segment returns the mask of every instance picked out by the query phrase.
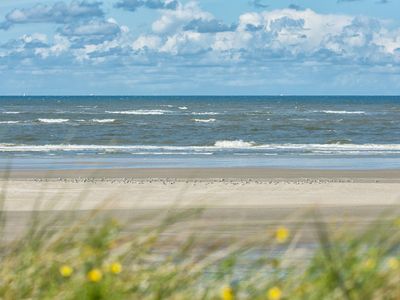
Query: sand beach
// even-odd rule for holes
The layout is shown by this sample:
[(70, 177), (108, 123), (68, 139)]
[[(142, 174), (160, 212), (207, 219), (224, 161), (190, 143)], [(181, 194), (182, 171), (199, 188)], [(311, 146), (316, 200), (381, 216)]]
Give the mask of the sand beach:
[(382, 214), (397, 211), (400, 199), (400, 170), (339, 171), (331, 170), (301, 170), (252, 168), (174, 169), (108, 169), (40, 171), (12, 171), (8, 174), (3, 174), (2, 189), (6, 196), (4, 206), (8, 216), (7, 233), (12, 236), (26, 227), (32, 211), (37, 211), (44, 216), (59, 214), (73, 210), (81, 214), (94, 209), (128, 223), (133, 228), (156, 224), (166, 212), (187, 210), (201, 208), (201, 214), (188, 220), (171, 230), (170, 234), (184, 238), (183, 231), (197, 232), (217, 238), (235, 237), (239, 238), (244, 234), (261, 234), (271, 226), (283, 225), (296, 228), (301, 223), (308, 223), (309, 228), (302, 236), (305, 242), (312, 238), (313, 224), (315, 220), (314, 213), (318, 214), (324, 222), (357, 228), (370, 224)]

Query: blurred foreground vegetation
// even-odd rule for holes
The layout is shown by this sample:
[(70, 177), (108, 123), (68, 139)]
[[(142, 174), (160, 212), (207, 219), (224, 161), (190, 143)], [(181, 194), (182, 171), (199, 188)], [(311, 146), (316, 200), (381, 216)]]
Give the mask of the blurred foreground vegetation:
[[(200, 247), (196, 240), (196, 233), (177, 244), (168, 243), (167, 229), (176, 224), (195, 217), (198, 210), (181, 213), (170, 213), (156, 226), (134, 231), (127, 229), (113, 218), (96, 218), (98, 211), (91, 212), (84, 218), (73, 218), (61, 213), (53, 219), (43, 220), (33, 214), (28, 232), (11, 241), (3, 238), (0, 251), (0, 299), (220, 299), (224, 300), (243, 299), (267, 299), (271, 300), (290, 299), (400, 299), (400, 219), (384, 217), (361, 231), (333, 230), (320, 221), (316, 222), (316, 237), (314, 247), (302, 258), (293, 259), (292, 255), (299, 244), (297, 231), (281, 225), (265, 230), (265, 235), (220, 244), (216, 243), (213, 247)], [(6, 223), (4, 212), (1, 217), (3, 230)]]

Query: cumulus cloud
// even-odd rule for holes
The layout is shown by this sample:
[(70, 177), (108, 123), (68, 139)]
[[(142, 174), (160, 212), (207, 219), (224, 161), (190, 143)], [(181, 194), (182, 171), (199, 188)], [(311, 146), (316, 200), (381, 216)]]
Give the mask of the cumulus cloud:
[(237, 28), (236, 27), (235, 25), (227, 25), (218, 20), (214, 19), (206, 20), (200, 19), (196, 19), (191, 21), (183, 27), (183, 30), (188, 31), (195, 31), (201, 33), (213, 33), (229, 31), (233, 31)]
[(210, 21), (215, 19), (211, 13), (204, 11), (199, 7), (197, 3), (193, 2), (189, 2), (188, 4), (180, 6), (174, 11), (164, 11), (159, 19), (155, 21), (152, 25), (152, 29), (155, 33), (160, 34), (167, 34), (173, 32), (181, 31), (187, 24), (195, 20), (201, 20), (205, 22)]
[(298, 9), (294, 7), (283, 9), (242, 13), (234, 24), (225, 24), (209, 12), (202, 10), (196, 2), (190, 2), (184, 5), (180, 4), (174, 9), (164, 9), (159, 11), (159, 17), (151, 25), (151, 31), (134, 36), (127, 27), (119, 25), (116, 20), (99, 17), (59, 25), (55, 37), (28, 36), (0, 45), (0, 60), (12, 57), (29, 57), (34, 62), (36, 58), (49, 61), (56, 57), (61, 61), (96, 64), (130, 66), (139, 65), (190, 66), (212, 66), (227, 67), (242, 66), (260, 68), (268, 66), (272, 62), (292, 62), (314, 66), (319, 64), (373, 66), (389, 64), (398, 64), (400, 60), (400, 29), (378, 19), (337, 14), (321, 14), (309, 9)]
[(5, 20), (0, 25), (0, 29), (7, 29), (16, 24), (41, 23), (50, 23), (63, 24), (80, 21), (83, 19), (90, 19), (98, 17), (103, 17), (104, 13), (101, 8), (101, 2), (90, 2), (83, 0), (85, 1), (74, 1), (68, 4), (61, 2), (57, 2), (52, 5), (37, 4), (33, 7), (20, 9), (14, 9), (5, 16)]
[(115, 22), (108, 20), (91, 20), (91, 21), (84, 23), (71, 24), (61, 27), (58, 31), (60, 34), (74, 40), (79, 39), (79, 40), (84, 39), (83, 41), (86, 43), (102, 42), (106, 40), (110, 40), (114, 39), (117, 35), (121, 33), (121, 29), (119, 25)]
[[(130, 43), (126, 41), (129, 30), (126, 26), (120, 26), (115, 19), (111, 18), (105, 19), (104, 14), (100, 7), (101, 2), (73, 1), (68, 4), (62, 2), (58, 2), (51, 6), (43, 5), (37, 5), (30, 8), (15, 10), (6, 15), (6, 19), (9, 24), (8, 28), (11, 24), (44, 23), (54, 23), (59, 25), (54, 36), (45, 40), (37, 34), (31, 35), (25, 35), (21, 37), (0, 45), (1, 57), (9, 61), (13, 60), (15, 65), (22, 62), (21, 57), (25, 57), (25, 61), (29, 60), (30, 64), (37, 64), (44, 67), (48, 66), (42, 61), (46, 60), (49, 64), (60, 65), (65, 64), (67, 67), (75, 62), (90, 61), (97, 63), (106, 61), (106, 56), (111, 54), (116, 49), (122, 49), (123, 45)], [(104, 55), (97, 55), (101, 52)]]
[(153, 34), (138, 37), (134, 43), (134, 49), (153, 49), (152, 56), (169, 54), (173, 56), (198, 55), (200, 63), (223, 63), (229, 61), (234, 64), (239, 62), (248, 63), (252, 61), (259, 64), (265, 60), (318, 61), (322, 63), (338, 62), (349, 64), (375, 64), (399, 61), (398, 50), (400, 46), (397, 31), (387, 28), (386, 23), (373, 18), (334, 14), (319, 14), (312, 10), (293, 7), (283, 9), (259, 12), (242, 13), (236, 25), (227, 25), (219, 21), (211, 14), (200, 9), (197, 4), (191, 3), (179, 8), (175, 11), (166, 11), (161, 14), (160, 18), (153, 23)]
[(25, 34), (19, 38), (14, 40), (9, 41), (5, 43), (0, 46), (0, 63), (5, 64), (10, 68), (16, 68), (22, 65), (27, 65), (32, 64), (33, 61), (41, 59), (40, 55), (38, 55), (38, 51), (44, 50), (49, 48), (48, 38), (46, 35), (39, 33), (29, 34)]
[(162, 43), (162, 39), (158, 36), (154, 35), (143, 35), (138, 38), (132, 43), (132, 49), (137, 51), (138, 50), (154, 50), (159, 49)]
[[(342, 86), (351, 81), (345, 76), (351, 72), (359, 72), (351, 78), (360, 78), (360, 84), (374, 80), (374, 73), (391, 74), (392, 81), (387, 80), (387, 86), (400, 83), (397, 76), (400, 72), (400, 27), (394, 22), (366, 17), (338, 14), (324, 14), (292, 5), (285, 9), (267, 10), (255, 10), (241, 14), (233, 23), (225, 23), (211, 13), (202, 9), (199, 2), (188, 2), (172, 5), (173, 1), (138, 1), (129, 2), (141, 4), (126, 10), (134, 10), (140, 7), (155, 8), (158, 16), (145, 32), (141, 33), (119, 24), (115, 19), (105, 17), (98, 2), (75, 1), (68, 4), (36, 5), (31, 8), (15, 10), (7, 14), (5, 28), (17, 24), (40, 23), (46, 22), (56, 24), (55, 32), (27, 34), (8, 41), (0, 41), (0, 75), (14, 69), (16, 73), (27, 72), (27, 79), (32, 77), (28, 71), (45, 73), (74, 74), (79, 71), (88, 74), (100, 74), (105, 77), (115, 75), (115, 82), (126, 81), (129, 88), (145, 82), (152, 93), (155, 86), (175, 88), (171, 81), (184, 82), (187, 86), (200, 85), (199, 91), (204, 93), (204, 86), (228, 86), (235, 88), (241, 85), (258, 87), (293, 86), (295, 81), (300, 86), (308, 81), (313, 83), (311, 89), (315, 91), (315, 81), (328, 85), (335, 81)], [(320, 91), (325, 91), (323, 85), (319, 84)]]
[(179, 4), (179, 2), (175, 0), (122, 0), (115, 4), (115, 8), (119, 8), (130, 11), (135, 11), (139, 8), (141, 7), (145, 7), (151, 9), (163, 9), (174, 10), (178, 8)]

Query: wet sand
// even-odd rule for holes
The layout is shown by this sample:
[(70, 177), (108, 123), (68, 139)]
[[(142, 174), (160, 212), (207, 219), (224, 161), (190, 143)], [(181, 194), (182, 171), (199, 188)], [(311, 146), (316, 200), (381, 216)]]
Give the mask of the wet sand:
[(92, 178), (103, 179), (117, 178), (124, 179), (148, 179), (152, 178), (173, 179), (252, 179), (288, 180), (307, 179), (316, 180), (321, 179), (330, 180), (366, 182), (400, 182), (400, 170), (396, 169), (368, 170), (345, 170), (293, 169), (257, 168), (124, 168), (113, 168), (111, 169), (92, 169), (50, 170), (14, 170), (8, 171), (0, 170), (0, 178), (22, 179), (45, 178)]

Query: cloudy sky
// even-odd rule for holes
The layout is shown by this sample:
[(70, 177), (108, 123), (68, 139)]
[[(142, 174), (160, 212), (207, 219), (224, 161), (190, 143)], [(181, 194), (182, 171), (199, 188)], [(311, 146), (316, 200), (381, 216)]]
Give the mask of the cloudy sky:
[(0, 7), (0, 94), (111, 94), (126, 95), (257, 94), (400, 94), (400, 1), (396, 0), (162, 0), (47, 1), (1, 0)]

